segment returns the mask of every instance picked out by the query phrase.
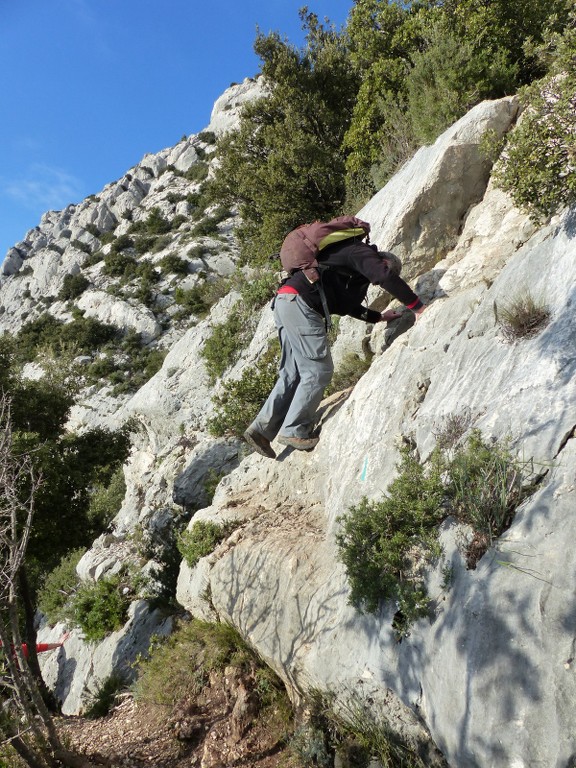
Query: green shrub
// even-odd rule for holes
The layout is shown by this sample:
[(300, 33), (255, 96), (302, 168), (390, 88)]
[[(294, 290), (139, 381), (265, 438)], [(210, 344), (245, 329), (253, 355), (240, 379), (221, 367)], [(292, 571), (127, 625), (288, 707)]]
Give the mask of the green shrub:
[(535, 300), (528, 290), (515, 298), (502, 308), (496, 308), (497, 320), (505, 340), (514, 341), (524, 338), (529, 338), (539, 333), (548, 322), (550, 317), (550, 311), (543, 303)]
[(132, 224), (129, 230), (129, 234), (152, 235), (160, 235), (169, 233), (171, 229), (171, 222), (166, 219), (162, 214), (160, 208), (156, 207), (151, 209), (146, 219)]
[(56, 319), (47, 312), (34, 320), (24, 324), (17, 336), (16, 353), (18, 360), (22, 362), (32, 362), (41, 349), (51, 349), (54, 354), (62, 353), (67, 349), (74, 348), (77, 354), (88, 354), (101, 347), (115, 337), (118, 330), (113, 326), (102, 323), (92, 318), (83, 317), (81, 313), (76, 314), (73, 321), (66, 324)]
[(136, 700), (162, 706), (171, 707), (185, 700), (196, 700), (207, 680), (210, 672), (223, 672), (229, 665), (245, 669), (250, 665), (258, 663), (255, 654), (235, 629), (224, 623), (209, 623), (194, 618), (188, 622), (183, 623), (170, 636), (151, 648), (150, 656), (140, 664), (139, 673), (135, 686)]
[(193, 237), (212, 236), (219, 234), (218, 227), (220, 220), (213, 216), (206, 216), (192, 228), (191, 233)]
[(178, 214), (172, 218), (171, 223), (171, 231), (177, 230), (180, 226), (188, 221), (187, 217), (182, 214)]
[(402, 622), (408, 623), (428, 612), (428, 601), (422, 574), (422, 565), (438, 557), (440, 553), (438, 541), (438, 525), (445, 515), (442, 504), (445, 494), (441, 476), (442, 468), (437, 453), (425, 469), (405, 445), (401, 451), (401, 461), (398, 467), (398, 475), (389, 487), (387, 495), (380, 503), (363, 498), (359, 504), (351, 509), (350, 514), (339, 519), (342, 527), (336, 538), (340, 557), (346, 568), (350, 586), (350, 602), (362, 611), (375, 612), (383, 599), (396, 601)]
[(71, 241), (71, 245), (75, 248), (87, 254), (91, 254), (91, 249), (89, 245), (79, 240), (76, 239)]
[(186, 275), (188, 272), (188, 262), (177, 255), (177, 254), (172, 253), (163, 257), (160, 261), (160, 265), (163, 271), (179, 275)]
[(115, 234), (111, 231), (107, 232), (104, 232), (98, 236), (101, 243), (103, 245), (114, 243), (116, 239)]
[(278, 341), (274, 341), (266, 352), (257, 362), (254, 366), (245, 369), (239, 380), (228, 380), (223, 384), (221, 392), (211, 399), (215, 406), (215, 415), (208, 423), (209, 432), (215, 436), (234, 435), (240, 437), (255, 417), (272, 389), (277, 378), (280, 352)]
[(236, 275), (235, 280), (236, 285), (241, 295), (243, 304), (250, 309), (260, 308), (273, 298), (276, 289), (278, 285), (278, 277), (276, 271), (268, 271), (262, 270), (259, 277), (249, 281), (240, 273)]
[(203, 485), (204, 485), (204, 490), (206, 494), (206, 504), (211, 505), (217, 486), (225, 475), (225, 472), (217, 472), (214, 468), (210, 468), (206, 474)]
[(523, 461), (514, 456), (506, 443), (486, 443), (478, 430), (473, 430), (464, 446), (455, 451), (447, 467), (449, 482), (446, 489), (449, 509), (452, 515), (462, 522), (471, 525), (475, 534), (473, 540), (467, 545), (466, 554), (468, 567), (472, 568), (488, 548), (511, 524), (516, 509), (532, 491), (535, 478), (532, 461)]
[(289, 740), (288, 745), (290, 752), (298, 759), (298, 764), (304, 768), (312, 768), (315, 766), (322, 768), (331, 768), (334, 764), (333, 759), (328, 741), (328, 734), (325, 732), (313, 722), (308, 722), (297, 728)]
[(126, 681), (124, 677), (117, 673), (113, 673), (99, 686), (97, 692), (91, 697), (91, 701), (84, 713), (84, 717), (88, 719), (95, 719), (105, 717), (110, 711), (117, 695), (120, 691), (126, 688)]
[(130, 279), (135, 275), (137, 267), (137, 261), (133, 256), (127, 255), (122, 252), (111, 251), (104, 256), (104, 267), (101, 269), (103, 274), (114, 277), (121, 277), (126, 279)]
[(102, 641), (106, 636), (122, 627), (127, 619), (127, 612), (130, 600), (123, 592), (120, 576), (113, 576), (94, 582), (85, 582), (80, 585), (71, 603), (69, 616), (72, 622), (82, 630), (87, 641), (94, 643)]
[(96, 528), (103, 531), (120, 510), (126, 491), (126, 486), (123, 469), (119, 467), (112, 476), (108, 484), (98, 483), (91, 493), (88, 512), (88, 516)]
[(255, 318), (252, 313), (247, 315), (245, 308), (240, 305), (232, 310), (226, 321), (214, 325), (211, 336), (207, 339), (201, 352), (208, 374), (213, 382), (218, 378), (232, 365), (239, 359), (242, 350), (250, 338), (253, 331)]
[(93, 352), (112, 340), (118, 336), (118, 329), (111, 325), (103, 323), (93, 318), (87, 317), (78, 317), (71, 322), (61, 326), (59, 334), (59, 345), (76, 344), (80, 352), (87, 354)]
[(119, 394), (137, 391), (159, 371), (162, 366), (166, 354), (166, 350), (155, 348), (142, 348), (132, 354), (129, 361), (123, 363), (116, 371), (122, 371), (122, 376), (117, 378), (114, 390), (114, 394)]
[(89, 223), (85, 225), (84, 229), (95, 237), (99, 238), (101, 237), (101, 233), (97, 226), (91, 223)]
[(152, 262), (148, 260), (141, 260), (138, 264), (135, 273), (142, 283), (155, 284), (159, 279), (160, 275)]
[(44, 313), (39, 317), (24, 324), (17, 335), (16, 340), (16, 349), (18, 358), (24, 362), (29, 362), (33, 361), (40, 347), (46, 347), (58, 342), (63, 323), (55, 318), (50, 313)]
[(273, 297), (273, 288), (277, 283), (276, 273), (270, 272), (265, 272), (257, 279), (249, 282), (241, 275), (236, 275), (233, 280), (233, 285), (240, 289), (241, 299), (235, 306), (225, 322), (213, 326), (212, 334), (205, 343), (201, 354), (205, 361), (207, 371), (212, 381), (223, 375), (225, 371), (239, 359), (242, 351), (251, 338), (259, 317), (254, 310)]
[(62, 558), (59, 564), (47, 577), (38, 595), (38, 606), (45, 615), (49, 623), (53, 625), (67, 618), (67, 605), (75, 593), (79, 580), (76, 570), (76, 566), (85, 552), (85, 549), (77, 549)]
[(193, 182), (202, 182), (207, 178), (209, 170), (209, 165), (205, 162), (198, 162), (193, 164), (192, 164), (186, 173), (184, 174), (186, 179)]
[(384, 710), (378, 711), (371, 700), (363, 698), (359, 693), (353, 693), (338, 708), (338, 714), (331, 709), (324, 713), (325, 728), (330, 734), (336, 732), (337, 736), (335, 745), (336, 751), (344, 765), (355, 766), (363, 765), (368, 767), (375, 758), (381, 766), (389, 768), (426, 768), (428, 764), (419, 755), (421, 745), (413, 737), (411, 742), (397, 732), (387, 720)]
[(553, 37), (551, 44), (555, 51), (555, 61), (548, 76), (523, 90), (520, 95), (526, 108), (518, 125), (509, 135), (509, 140), (501, 158), (494, 170), (494, 178), (501, 188), (509, 192), (517, 206), (526, 210), (537, 223), (543, 221), (564, 205), (572, 204), (576, 199), (576, 111), (574, 107), (576, 88), (576, 64), (573, 53), (576, 42), (576, 28), (573, 22), (565, 28), (564, 36)]
[(158, 241), (160, 236), (156, 235), (151, 236), (149, 235), (143, 235), (135, 238), (134, 245), (135, 252), (140, 256), (147, 253), (152, 253)]
[(507, 51), (489, 46), (479, 46), (476, 40), (463, 40), (459, 30), (453, 29), (452, 20), (432, 23), (425, 32), (426, 48), (413, 54), (413, 66), (407, 77), (408, 113), (416, 139), (422, 144), (431, 143), (441, 133), (463, 115), (475, 104), (485, 98), (492, 98), (515, 89), (516, 66), (510, 63)]
[(263, 663), (235, 629), (224, 623), (210, 623), (194, 619), (181, 623), (169, 637), (156, 640), (151, 647), (149, 657), (140, 663), (138, 678), (134, 687), (137, 702), (159, 706), (167, 709), (180, 708), (183, 702), (196, 702), (215, 679), (240, 675), (247, 686), (256, 731), (261, 723), (270, 741), (270, 754), (276, 753), (286, 736), (292, 730), (293, 710), (284, 685), (274, 672)]
[(197, 521), (192, 525), (191, 529), (184, 531), (180, 536), (177, 543), (178, 549), (182, 556), (190, 568), (194, 567), (202, 557), (206, 556), (212, 552), (222, 540), (223, 540), (237, 527), (236, 523), (229, 522), (221, 525), (208, 521)]
[(116, 238), (113, 243), (110, 251), (118, 254), (125, 250), (129, 249), (134, 247), (134, 242), (132, 238), (127, 234), (123, 234)]
[(206, 289), (205, 284), (198, 284), (189, 289), (176, 288), (174, 295), (174, 302), (182, 308), (181, 313), (178, 314), (178, 318), (191, 314), (197, 315), (201, 317), (206, 315), (210, 308), (209, 304), (206, 297)]
[(102, 250), (97, 250), (86, 258), (83, 263), (83, 267), (87, 269), (88, 268), (97, 264), (104, 260), (104, 255)]
[(79, 274), (67, 274), (64, 278), (62, 287), (58, 295), (58, 299), (63, 301), (72, 300), (80, 296), (86, 289), (90, 285), (90, 281), (82, 274), (78, 273)]
[(344, 517), (339, 518), (342, 527), (337, 536), (339, 555), (346, 568), (350, 587), (350, 602), (362, 611), (375, 612), (383, 599), (393, 600), (398, 608), (393, 625), (399, 635), (405, 634), (414, 620), (428, 613), (429, 601), (423, 577), (423, 567), (441, 554), (438, 538), (438, 524), (449, 515), (472, 527), (474, 535), (466, 545), (464, 555), (469, 568), (474, 568), (478, 560), (511, 523), (516, 509), (533, 489), (536, 478), (532, 461), (522, 461), (513, 455), (506, 443), (484, 441), (478, 430), (472, 430), (466, 442), (458, 446), (449, 440), (435, 449), (427, 467), (422, 466), (407, 446), (403, 446), (397, 476), (388, 489), (387, 496), (379, 502), (365, 498)]
[(197, 135), (197, 139), (207, 144), (214, 144), (216, 141), (216, 136), (214, 132), (208, 131), (202, 131)]

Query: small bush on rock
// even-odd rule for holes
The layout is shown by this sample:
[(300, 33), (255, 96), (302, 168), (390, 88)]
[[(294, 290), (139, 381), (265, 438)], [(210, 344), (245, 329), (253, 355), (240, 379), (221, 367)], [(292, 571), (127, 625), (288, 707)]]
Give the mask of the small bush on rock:
[(64, 277), (64, 279), (62, 287), (58, 295), (58, 299), (63, 301), (72, 300), (79, 297), (86, 289), (90, 285), (90, 281), (82, 274), (69, 274)]
[(126, 491), (126, 486), (123, 469), (120, 466), (113, 475), (107, 484), (100, 483), (96, 485), (91, 494), (90, 499), (88, 515), (95, 526), (100, 530), (104, 530), (120, 510)]
[(258, 280), (248, 281), (237, 275), (233, 281), (240, 287), (241, 299), (235, 306), (225, 322), (215, 325), (211, 337), (206, 341), (202, 352), (208, 373), (213, 381), (223, 375), (225, 371), (239, 359), (241, 353), (251, 338), (260, 315), (255, 311), (273, 297), (273, 287), (277, 282), (276, 274), (272, 272), (263, 275)]
[(253, 329), (254, 319), (253, 315), (248, 316), (241, 305), (232, 310), (226, 321), (214, 325), (211, 336), (207, 339), (202, 350), (201, 354), (204, 359), (207, 371), (213, 383), (223, 375), (225, 371), (239, 359), (242, 350), (251, 336)]
[(281, 680), (259, 658), (237, 631), (225, 623), (209, 623), (194, 618), (188, 622), (182, 622), (169, 637), (157, 641), (151, 646), (149, 657), (140, 663), (135, 689), (136, 698), (139, 703), (162, 707), (167, 713), (169, 725), (182, 719), (182, 709), (189, 713), (192, 703), (200, 721), (200, 739), (204, 733), (203, 701), (218, 698), (219, 689), (224, 689), (231, 710), (236, 696), (234, 681), (240, 683), (238, 690), (250, 700), (250, 723), (260, 735), (263, 730), (268, 734), (270, 749), (266, 754), (275, 754), (285, 737), (292, 729), (293, 714), (290, 701)]
[(456, 450), (447, 467), (449, 479), (446, 490), (449, 510), (458, 520), (471, 526), (474, 531), (474, 538), (466, 546), (467, 567), (474, 568), (477, 561), (493, 542), (510, 526), (517, 508), (532, 491), (536, 478), (532, 461), (524, 461), (513, 455), (507, 443), (486, 442), (478, 430), (473, 430), (465, 444)]
[(215, 415), (210, 421), (208, 426), (210, 433), (216, 436), (230, 435), (240, 437), (255, 417), (274, 386), (277, 376), (280, 352), (279, 343), (275, 340), (270, 346), (267, 352), (259, 359), (255, 365), (245, 369), (239, 380), (228, 380), (223, 384), (221, 392), (214, 396), (212, 400), (215, 406)]
[(345, 355), (336, 370), (332, 380), (327, 390), (327, 394), (332, 394), (354, 386), (368, 370), (371, 364), (371, 360), (352, 352)]
[(350, 602), (362, 611), (375, 612), (384, 598), (395, 601), (405, 621), (410, 622), (426, 613), (428, 609), (427, 595), (422, 576), (422, 566), (439, 556), (438, 525), (445, 515), (442, 504), (445, 494), (441, 476), (442, 469), (439, 454), (435, 454), (428, 468), (424, 468), (408, 447), (404, 446), (401, 451), (401, 461), (398, 467), (398, 475), (389, 487), (387, 497), (377, 503), (366, 498), (353, 508), (348, 516), (340, 518), (342, 529), (336, 536), (341, 558), (346, 568), (351, 589)]
[(112, 576), (95, 582), (84, 582), (78, 589), (70, 605), (69, 618), (82, 630), (87, 641), (95, 643), (102, 641), (106, 636), (122, 627), (126, 620), (130, 599), (123, 588), (120, 576)]
[(494, 171), (494, 177), (499, 186), (510, 193), (515, 203), (527, 211), (536, 222), (541, 222), (554, 213), (562, 206), (572, 204), (576, 199), (576, 108), (576, 61), (574, 55), (576, 40), (576, 12), (572, 11), (571, 23), (567, 24), (562, 35), (557, 33), (549, 34), (538, 52), (544, 60), (548, 59), (550, 70), (546, 77), (525, 88), (521, 93), (521, 98), (526, 108), (518, 125), (510, 134), (508, 143)]
[(510, 342), (532, 337), (540, 332), (548, 322), (550, 315), (550, 311), (543, 303), (538, 301), (527, 291), (516, 297), (505, 306), (501, 308), (495, 308), (498, 323), (505, 339)]
[(165, 255), (160, 261), (160, 266), (164, 272), (180, 275), (186, 275), (188, 272), (188, 262), (180, 257), (175, 253)]
[(222, 541), (237, 527), (236, 523), (229, 522), (221, 525), (208, 521), (197, 521), (192, 525), (191, 529), (184, 531), (180, 536), (177, 543), (178, 549), (182, 556), (186, 561), (189, 567), (193, 568), (201, 558), (206, 556), (212, 552), (218, 545)]
[(62, 558), (59, 565), (48, 575), (43, 586), (38, 595), (38, 604), (40, 609), (45, 615), (49, 623), (53, 625), (66, 618), (66, 606), (75, 593), (79, 580), (76, 570), (76, 566), (85, 552), (85, 549), (77, 549)]

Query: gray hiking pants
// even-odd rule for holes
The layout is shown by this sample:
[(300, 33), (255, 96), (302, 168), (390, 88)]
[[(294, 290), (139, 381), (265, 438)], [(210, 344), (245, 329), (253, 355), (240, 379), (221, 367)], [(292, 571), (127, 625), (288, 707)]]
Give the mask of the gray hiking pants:
[(270, 395), (250, 428), (262, 433), (267, 439), (273, 440), (279, 433), (286, 436), (306, 438), (310, 436), (314, 425), (316, 410), (323, 396), (324, 390), (331, 380), (334, 368), (327, 338), (324, 318), (308, 306), (298, 294), (278, 294), (275, 300), (274, 309), (274, 319), (278, 330), (281, 346), (279, 377)]

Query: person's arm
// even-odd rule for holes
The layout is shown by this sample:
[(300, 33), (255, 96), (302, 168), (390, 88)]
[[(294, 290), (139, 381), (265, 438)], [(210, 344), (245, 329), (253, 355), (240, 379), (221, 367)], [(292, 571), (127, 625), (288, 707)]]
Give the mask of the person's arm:
[(62, 646), (71, 633), (65, 632), (61, 637), (58, 642), (50, 643), (37, 643), (36, 648), (37, 653), (44, 652), (58, 648)]
[(420, 299), (403, 279), (392, 271), (387, 261), (369, 246), (360, 243), (355, 245), (354, 249), (350, 249), (349, 260), (350, 265), (356, 263), (356, 269), (368, 279), (373, 285), (378, 285), (416, 314), (423, 304)]

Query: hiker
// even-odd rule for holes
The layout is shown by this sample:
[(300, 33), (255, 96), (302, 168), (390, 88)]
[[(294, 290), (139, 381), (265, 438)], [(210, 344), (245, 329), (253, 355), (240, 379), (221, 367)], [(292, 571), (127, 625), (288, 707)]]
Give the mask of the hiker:
[(320, 440), (313, 433), (316, 410), (332, 377), (334, 368), (327, 338), (327, 318), (322, 303), (327, 305), (328, 312), (343, 316), (350, 316), (368, 323), (387, 322), (399, 318), (403, 312), (388, 310), (380, 313), (362, 305), (370, 284), (379, 285), (402, 303), (418, 317), (424, 310), (424, 304), (400, 276), (401, 262), (393, 253), (378, 252), (374, 246), (353, 238), (335, 242), (322, 250), (320, 280), (312, 284), (301, 269), (294, 271), (282, 282), (273, 302), (274, 319), (279, 333), (281, 352), (278, 380), (261, 410), (244, 434), (245, 440), (261, 455), (274, 459), (276, 455), (271, 443), (276, 437), (278, 442), (298, 450), (311, 450)]

